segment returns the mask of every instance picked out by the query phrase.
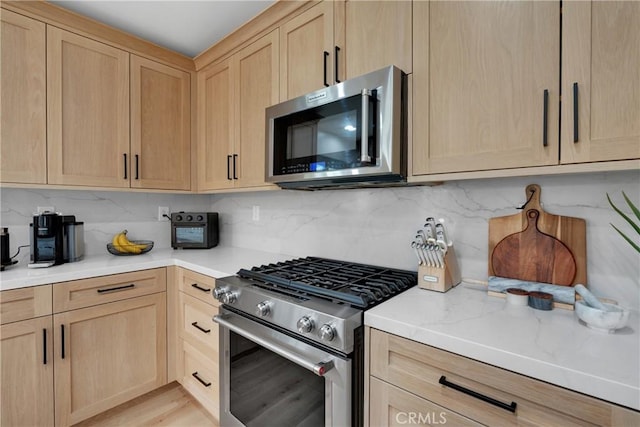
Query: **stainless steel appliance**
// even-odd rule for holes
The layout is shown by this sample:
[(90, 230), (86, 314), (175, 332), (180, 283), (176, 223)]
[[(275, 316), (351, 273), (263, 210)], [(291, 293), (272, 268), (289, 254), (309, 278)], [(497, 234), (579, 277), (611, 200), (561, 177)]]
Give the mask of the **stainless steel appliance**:
[(312, 189), (398, 184), (406, 181), (406, 149), (404, 80), (402, 71), (393, 65), (385, 68), (311, 93), (270, 107), (266, 109), (267, 144), (266, 163), (266, 181), (275, 183), (284, 188)]
[(178, 212), (171, 214), (171, 246), (175, 249), (181, 248), (186, 249), (205, 249), (217, 246), (219, 237), (218, 226), (218, 213), (212, 212)]
[(221, 360), (220, 365), (221, 408), (220, 423), (225, 426), (262, 425), (362, 426), (364, 370), (363, 315), (365, 310), (415, 285), (418, 277), (414, 272), (320, 258), (308, 257), (241, 270), (234, 276), (217, 279), (213, 296), (223, 303), (219, 314), (213, 318), (221, 326), (220, 335)]
[(63, 256), (64, 262), (76, 262), (82, 260), (84, 256), (84, 222), (77, 221), (74, 215), (66, 215), (62, 217), (63, 229)]

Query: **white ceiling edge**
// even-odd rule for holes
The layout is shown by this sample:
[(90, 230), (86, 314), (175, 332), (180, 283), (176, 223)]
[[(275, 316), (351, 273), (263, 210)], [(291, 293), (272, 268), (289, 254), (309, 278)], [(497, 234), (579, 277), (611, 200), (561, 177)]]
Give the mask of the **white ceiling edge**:
[(210, 47), (273, 4), (275, 0), (156, 0), (50, 0), (51, 3), (134, 35), (187, 56), (193, 58)]

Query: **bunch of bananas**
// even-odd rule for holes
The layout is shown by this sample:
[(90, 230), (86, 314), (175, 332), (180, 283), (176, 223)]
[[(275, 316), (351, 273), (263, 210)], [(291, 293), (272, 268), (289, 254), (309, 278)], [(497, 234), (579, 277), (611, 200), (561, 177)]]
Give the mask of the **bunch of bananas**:
[(149, 246), (145, 244), (138, 244), (130, 241), (127, 237), (128, 230), (123, 230), (122, 232), (115, 234), (111, 242), (114, 249), (121, 253), (139, 254)]

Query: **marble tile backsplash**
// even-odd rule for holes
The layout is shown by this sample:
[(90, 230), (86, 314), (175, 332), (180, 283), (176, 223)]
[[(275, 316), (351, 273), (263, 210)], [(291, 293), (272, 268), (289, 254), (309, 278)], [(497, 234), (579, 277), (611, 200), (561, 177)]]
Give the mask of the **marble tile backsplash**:
[[(276, 191), (205, 195), (2, 188), (0, 225), (10, 228), (12, 254), (19, 244), (29, 244), (28, 225), (37, 206), (53, 206), (62, 213), (75, 214), (78, 220), (85, 222), (86, 254), (105, 254), (105, 245), (114, 233), (126, 227), (134, 237), (154, 240), (157, 248), (170, 248), (169, 222), (157, 222), (157, 206), (168, 206), (172, 210), (212, 210), (220, 213), (220, 244), (300, 256), (313, 255), (415, 270), (416, 262), (409, 242), (426, 217), (444, 218), (455, 245), (463, 277), (482, 280), (487, 279), (488, 241), (488, 218), (512, 214), (525, 202), (524, 188), (531, 183), (541, 184), (543, 208), (550, 213), (584, 218), (587, 223), (588, 285), (597, 295), (614, 299), (630, 307), (640, 309), (640, 256), (611, 227), (610, 222), (629, 232), (633, 230), (607, 205), (606, 192), (623, 207), (622, 190), (636, 203), (640, 203), (640, 171), (495, 179), (451, 182), (439, 186), (305, 192), (301, 191)], [(259, 207), (259, 220), (253, 220), (254, 206)], [(28, 260), (28, 247), (24, 253)]]

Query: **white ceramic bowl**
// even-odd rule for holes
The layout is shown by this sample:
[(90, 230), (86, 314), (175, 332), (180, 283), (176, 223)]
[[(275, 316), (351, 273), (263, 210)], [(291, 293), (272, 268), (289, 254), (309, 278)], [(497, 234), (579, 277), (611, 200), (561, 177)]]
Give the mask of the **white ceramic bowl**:
[(624, 309), (614, 304), (607, 303), (603, 303), (608, 310), (604, 311), (589, 306), (583, 301), (576, 301), (574, 309), (578, 318), (585, 322), (589, 328), (603, 332), (612, 333), (617, 329), (623, 328), (627, 323), (629, 316), (629, 310)]

